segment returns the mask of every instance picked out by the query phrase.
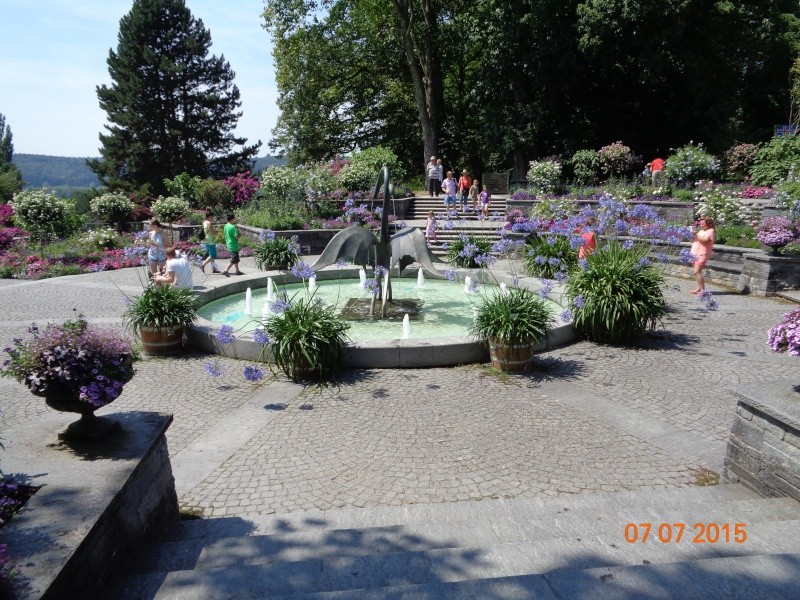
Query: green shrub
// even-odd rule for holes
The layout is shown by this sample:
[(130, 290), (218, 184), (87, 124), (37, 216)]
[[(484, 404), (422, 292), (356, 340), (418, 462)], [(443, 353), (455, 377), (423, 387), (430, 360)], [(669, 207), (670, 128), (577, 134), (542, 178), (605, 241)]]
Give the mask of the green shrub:
[(545, 199), (534, 204), (530, 210), (530, 218), (552, 219), (557, 220), (566, 218), (579, 212), (581, 207), (573, 198), (565, 196), (551, 199)]
[(710, 186), (699, 191), (695, 196), (697, 215), (703, 215), (712, 218), (718, 227), (723, 225), (732, 226), (738, 226), (750, 224), (755, 216), (754, 210), (748, 205), (743, 202), (741, 198), (717, 186)]
[(398, 158), (394, 152), (388, 148), (381, 146), (376, 146), (354, 153), (350, 159), (350, 163), (342, 168), (338, 175), (339, 184), (348, 191), (365, 191), (374, 189), (379, 171), (384, 165), (388, 167), (391, 181), (398, 182), (404, 178), (405, 174)]
[(559, 189), (561, 185), (560, 181), (561, 177), (562, 167), (560, 163), (554, 160), (544, 160), (540, 161), (530, 161), (526, 177), (530, 186), (538, 193), (545, 194), (553, 194)]
[(569, 161), (569, 164), (572, 170), (574, 181), (579, 185), (591, 185), (596, 181), (599, 164), (599, 157), (597, 151), (590, 149), (579, 150), (573, 154)]
[(291, 268), (299, 261), (297, 236), (293, 236), (291, 240), (284, 237), (277, 237), (272, 234), (275, 237), (268, 237), (261, 243), (253, 248), (253, 254), (258, 270), (271, 270), (276, 269), (285, 270)]
[(80, 224), (80, 220), (71, 213), (69, 204), (52, 193), (41, 190), (26, 190), (15, 195), (11, 204), (14, 210), (15, 223), (29, 231), (32, 239), (39, 242), (56, 237), (65, 237), (74, 231), (76, 226)]
[[(751, 247), (756, 248), (760, 247), (760, 243), (755, 238), (755, 229), (748, 225), (724, 225), (715, 227), (716, 238), (715, 242), (719, 244), (743, 247)], [(754, 244), (750, 244), (746, 242), (754, 242)], [(743, 242), (748, 244), (743, 246)]]
[(497, 289), (484, 299), (478, 309), (470, 331), (486, 344), (493, 338), (516, 344), (539, 344), (545, 342), (555, 322), (553, 310), (549, 304), (531, 291), (518, 288), (510, 288), (504, 292)]
[(162, 222), (171, 223), (181, 220), (185, 215), (189, 213), (190, 209), (189, 203), (185, 200), (180, 198), (179, 197), (159, 197), (154, 203), (151, 208), (153, 215)]
[(577, 255), (578, 251), (571, 248), (569, 239), (565, 236), (554, 234), (532, 234), (526, 242), (526, 250), (523, 260), (523, 268), (526, 274), (537, 277), (548, 279), (552, 279), (560, 272), (565, 274), (578, 263)]
[(197, 202), (196, 196), (198, 187), (202, 180), (199, 176), (192, 176), (184, 172), (171, 179), (164, 179), (163, 182), (170, 196), (182, 199), (192, 206), (199, 208), (203, 205), (196, 206)]
[(585, 269), (578, 268), (572, 271), (566, 289), (566, 296), (572, 304), (573, 325), (580, 334), (594, 341), (604, 343), (625, 343), (636, 339), (649, 329), (654, 329), (665, 311), (666, 305), (662, 290), (664, 280), (661, 272), (647, 262), (647, 249), (626, 249), (616, 242), (612, 242), (590, 254)]
[(271, 166), (263, 171), (261, 175), (261, 191), (265, 198), (271, 200), (300, 202), (304, 196), (303, 188), (306, 177), (305, 170), (299, 167), (279, 166)]
[(671, 193), (672, 198), (678, 201), (687, 202), (693, 202), (695, 198), (695, 194), (693, 190), (681, 188), (673, 189)]
[(789, 212), (789, 216), (793, 218), (800, 216), (800, 177), (796, 176), (794, 168), (788, 174), (785, 179), (779, 182), (774, 186), (775, 190), (775, 194), (773, 200), (776, 206)]
[(309, 379), (323, 379), (333, 372), (340, 364), (343, 349), (349, 340), (346, 335), (349, 325), (336, 316), (332, 308), (324, 306), (314, 298), (306, 298), (298, 295), (294, 297), (282, 313), (269, 319), (266, 323), (266, 332), (270, 339), (273, 359), (286, 375), (294, 380)]
[(766, 144), (759, 149), (756, 155), (753, 166), (750, 171), (752, 182), (757, 185), (772, 185), (788, 178), (790, 171), (800, 171), (800, 134), (790, 134), (774, 137)]
[(666, 159), (665, 175), (672, 182), (692, 187), (700, 180), (710, 179), (719, 173), (720, 165), (719, 159), (704, 150), (701, 143), (696, 144), (690, 143), (678, 149)]
[(476, 258), (489, 253), (491, 249), (491, 245), (488, 240), (482, 238), (478, 238), (465, 234), (461, 234), (456, 240), (451, 243), (448, 249), (447, 260), (457, 267), (464, 268), (477, 268), (481, 266), (476, 260)]
[(193, 208), (211, 210), (217, 212), (221, 212), (233, 208), (234, 204), (234, 194), (231, 188), (220, 181), (209, 178), (199, 181), (195, 189)]
[(134, 206), (132, 202), (123, 194), (119, 193), (106, 193), (95, 198), (90, 201), (91, 211), (109, 223), (117, 223), (121, 225), (124, 222), (129, 221), (132, 217)]
[(603, 147), (598, 152), (598, 160), (600, 168), (604, 174), (611, 178), (624, 175), (631, 171), (635, 162), (635, 158), (631, 148), (627, 146), (620, 141), (618, 141)]

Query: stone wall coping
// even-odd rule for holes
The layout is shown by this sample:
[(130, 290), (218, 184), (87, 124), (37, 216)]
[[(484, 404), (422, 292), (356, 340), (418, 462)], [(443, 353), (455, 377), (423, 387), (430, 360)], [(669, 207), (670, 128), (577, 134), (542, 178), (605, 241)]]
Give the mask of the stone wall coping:
[(738, 398), (740, 402), (800, 431), (800, 390), (800, 386), (793, 380), (779, 380), (771, 382), (755, 384), (737, 387), (733, 391)]

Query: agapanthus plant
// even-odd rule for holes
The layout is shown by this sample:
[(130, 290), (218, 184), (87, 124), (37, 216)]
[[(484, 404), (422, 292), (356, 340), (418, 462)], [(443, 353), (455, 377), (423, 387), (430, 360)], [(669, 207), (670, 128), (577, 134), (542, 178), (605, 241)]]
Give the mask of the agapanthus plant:
[(34, 324), (29, 328), (30, 340), (14, 339), (12, 347), (4, 348), (10, 357), (4, 361), (0, 375), (13, 378), (27, 386), (34, 395), (45, 396), (52, 394), (77, 394), (80, 400), (98, 408), (110, 403), (120, 395), (123, 387), (134, 375), (133, 364), (137, 357), (128, 340), (113, 330), (91, 326), (80, 316), (61, 325), (51, 324), (41, 329)]

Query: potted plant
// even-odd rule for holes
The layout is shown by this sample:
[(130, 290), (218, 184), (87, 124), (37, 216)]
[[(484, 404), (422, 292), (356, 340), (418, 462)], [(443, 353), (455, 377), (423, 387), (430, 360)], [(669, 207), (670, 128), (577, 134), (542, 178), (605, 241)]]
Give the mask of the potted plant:
[(324, 306), (314, 297), (296, 297), (290, 302), (281, 304), (282, 312), (266, 321), (265, 330), (269, 340), (274, 361), (286, 375), (294, 380), (324, 378), (339, 366), (343, 349), (349, 340), (345, 333), (349, 325), (337, 317), (331, 308)]
[(546, 343), (549, 333), (555, 322), (553, 311), (545, 301), (531, 291), (519, 288), (513, 288), (506, 290), (498, 290), (485, 297), (483, 302), (478, 308), (471, 329), (472, 333), (489, 346), (492, 366), (503, 371), (524, 371), (530, 362), (537, 346)]
[(197, 315), (195, 297), (189, 289), (168, 285), (150, 285), (144, 289), (141, 295), (130, 298), (122, 320), (130, 330), (141, 339), (143, 352), (152, 355), (164, 355), (180, 351), (183, 344), (183, 332), (185, 327), (196, 321)]
[(797, 239), (798, 233), (794, 223), (786, 217), (777, 216), (766, 219), (756, 227), (756, 239), (765, 245), (771, 248), (771, 253), (776, 256), (780, 249)]
[(283, 237), (277, 237), (273, 231), (267, 231), (260, 234), (261, 243), (253, 249), (253, 254), (258, 270), (285, 270), (290, 268), (296, 264), (299, 260), (300, 248), (297, 236), (294, 236), (290, 239)]
[(30, 340), (15, 339), (13, 347), (5, 349), (10, 356), (0, 371), (1, 376), (11, 377), (26, 385), (33, 394), (44, 397), (47, 405), (59, 411), (80, 413), (82, 418), (70, 425), (59, 437), (70, 440), (100, 440), (116, 427), (116, 421), (95, 416), (93, 412), (119, 397), (124, 385), (134, 376), (133, 364), (137, 357), (128, 340), (112, 330), (92, 327), (79, 315), (77, 319), (58, 325), (52, 324), (42, 329), (33, 324), (29, 329)]
[(787, 353), (794, 356), (800, 356), (800, 308), (797, 308), (783, 315), (782, 321), (770, 329), (768, 333), (768, 343), (774, 352)]

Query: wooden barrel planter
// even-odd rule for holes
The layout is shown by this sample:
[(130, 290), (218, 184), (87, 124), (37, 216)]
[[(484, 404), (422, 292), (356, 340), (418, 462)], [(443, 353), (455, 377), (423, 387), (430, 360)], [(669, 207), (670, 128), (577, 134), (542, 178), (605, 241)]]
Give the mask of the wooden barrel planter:
[(143, 352), (149, 355), (170, 355), (181, 351), (183, 347), (183, 326), (177, 326), (172, 328), (141, 327), (140, 336)]
[(502, 339), (492, 338), (489, 342), (491, 366), (502, 371), (513, 372), (521, 372), (526, 370), (534, 355), (534, 347), (531, 343), (525, 344), (519, 344), (511, 342)]

